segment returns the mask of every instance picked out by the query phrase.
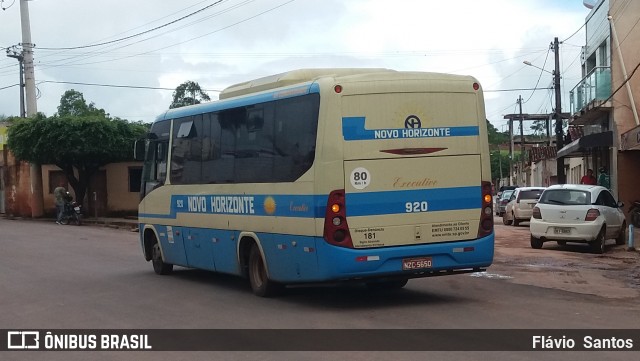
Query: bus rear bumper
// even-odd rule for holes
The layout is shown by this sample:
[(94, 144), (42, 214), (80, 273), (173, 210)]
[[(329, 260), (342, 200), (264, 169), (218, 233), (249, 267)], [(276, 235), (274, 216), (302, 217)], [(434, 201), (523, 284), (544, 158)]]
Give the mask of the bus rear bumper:
[(316, 281), (342, 281), (363, 279), (396, 277), (401, 278), (417, 278), (462, 273), (480, 272), (492, 264), (494, 252), (494, 233), (489, 236), (469, 241), (463, 241), (414, 245), (398, 247), (359, 249), (352, 249), (333, 246), (320, 239), (317, 242), (318, 272)]

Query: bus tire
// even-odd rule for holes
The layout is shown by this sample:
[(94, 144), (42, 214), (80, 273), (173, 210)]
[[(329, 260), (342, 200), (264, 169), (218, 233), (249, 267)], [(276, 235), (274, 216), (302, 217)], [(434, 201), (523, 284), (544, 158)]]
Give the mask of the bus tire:
[(152, 262), (153, 268), (155, 273), (159, 275), (166, 275), (170, 274), (173, 270), (173, 264), (165, 263), (162, 258), (162, 255), (159, 244), (157, 241), (153, 244), (152, 251)]
[(257, 245), (254, 243), (251, 247), (249, 255), (248, 274), (251, 287), (254, 294), (260, 297), (270, 297), (276, 295), (280, 288), (280, 285), (270, 280), (269, 280), (263, 258)]

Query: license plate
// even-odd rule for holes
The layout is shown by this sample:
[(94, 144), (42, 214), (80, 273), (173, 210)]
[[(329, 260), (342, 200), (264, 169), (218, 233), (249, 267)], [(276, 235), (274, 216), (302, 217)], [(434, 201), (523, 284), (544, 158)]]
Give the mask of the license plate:
[(432, 266), (432, 258), (430, 257), (419, 257), (421, 258), (417, 258), (403, 259), (402, 263), (403, 265), (403, 270), (407, 270), (422, 269), (431, 268)]
[(554, 227), (554, 234), (569, 234), (571, 233), (571, 229), (567, 227)]

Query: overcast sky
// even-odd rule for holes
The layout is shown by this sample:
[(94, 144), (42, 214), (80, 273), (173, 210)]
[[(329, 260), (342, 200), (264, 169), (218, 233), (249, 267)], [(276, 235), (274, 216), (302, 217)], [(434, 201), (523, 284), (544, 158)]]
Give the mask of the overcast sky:
[[(564, 41), (583, 25), (589, 12), (581, 0), (393, 0), (180, 0), (121, 0), (99, 1), (73, 0), (34, 0), (28, 2), (35, 55), (35, 77), (39, 92), (38, 111), (53, 115), (65, 90), (74, 89), (83, 93), (86, 100), (112, 115), (131, 120), (151, 121), (170, 106), (173, 89), (186, 80), (196, 81), (216, 100), (219, 90), (236, 83), (299, 68), (334, 67), (381, 67), (399, 70), (445, 72), (475, 76), (484, 87), (488, 119), (500, 130), (506, 130), (503, 115), (516, 112), (516, 99), (521, 94), (525, 101), (523, 111), (527, 113), (552, 113), (553, 93), (547, 90), (495, 91), (536, 87), (546, 88), (552, 85), (552, 75), (522, 64), (525, 59), (538, 66), (553, 70), (553, 52), (548, 51), (554, 36)], [(20, 10), (19, 0), (0, 0), (4, 11), (0, 11), (0, 115), (10, 116), (19, 114), (18, 75), (18, 61), (4, 56), (6, 48), (21, 42)], [(585, 42), (584, 28), (560, 46), (564, 112), (569, 110), (568, 92), (580, 81), (580, 48)], [(203, 11), (160, 29), (102, 46), (84, 47), (128, 37), (166, 24), (213, 4)], [(92, 85), (66, 84), (59, 82), (167, 88), (172, 90), (103, 87)], [(83, 47), (69, 51), (55, 48)]]

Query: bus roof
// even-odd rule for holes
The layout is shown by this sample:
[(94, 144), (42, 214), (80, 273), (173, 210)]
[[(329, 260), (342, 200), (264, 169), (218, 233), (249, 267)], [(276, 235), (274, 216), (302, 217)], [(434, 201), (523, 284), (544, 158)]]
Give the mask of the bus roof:
[(261, 78), (229, 86), (220, 93), (219, 99), (224, 99), (276, 88), (312, 81), (320, 77), (331, 76), (340, 77), (344, 76), (390, 72), (395, 72), (394, 70), (379, 68), (320, 68), (318, 69), (300, 69)]

